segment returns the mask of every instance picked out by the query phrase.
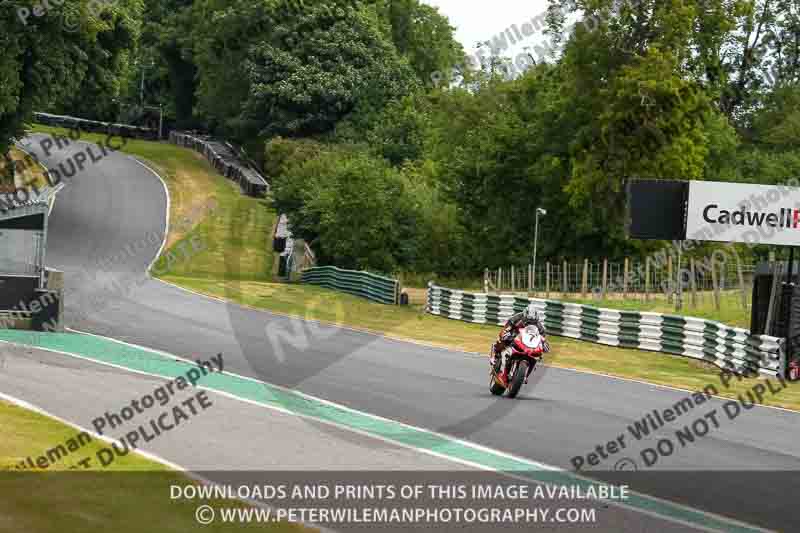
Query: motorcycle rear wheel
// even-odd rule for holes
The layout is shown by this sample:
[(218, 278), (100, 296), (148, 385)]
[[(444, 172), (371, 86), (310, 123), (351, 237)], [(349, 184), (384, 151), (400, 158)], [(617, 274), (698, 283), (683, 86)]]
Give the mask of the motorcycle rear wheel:
[(529, 362), (525, 360), (522, 360), (517, 363), (508, 391), (508, 398), (514, 399), (518, 394), (526, 378), (529, 367)]

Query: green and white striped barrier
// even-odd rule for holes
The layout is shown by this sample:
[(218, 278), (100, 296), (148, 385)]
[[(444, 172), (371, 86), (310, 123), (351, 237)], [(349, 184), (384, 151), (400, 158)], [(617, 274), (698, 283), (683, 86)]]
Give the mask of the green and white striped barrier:
[(532, 299), (510, 295), (499, 296), (453, 290), (431, 284), (428, 289), (427, 310), (430, 314), (473, 323), (502, 325), (512, 314), (522, 311), (531, 303), (544, 314), (547, 333), (601, 344), (673, 354), (704, 360), (725, 369), (739, 373), (784, 374), (786, 360), (783, 348), (783, 340), (775, 337), (752, 335), (746, 330), (703, 319), (655, 313), (622, 311), (542, 299)]
[(362, 271), (345, 270), (330, 266), (308, 268), (301, 273), (301, 282), (321, 286), (362, 297), (380, 303), (394, 305), (399, 304), (400, 285), (397, 280)]

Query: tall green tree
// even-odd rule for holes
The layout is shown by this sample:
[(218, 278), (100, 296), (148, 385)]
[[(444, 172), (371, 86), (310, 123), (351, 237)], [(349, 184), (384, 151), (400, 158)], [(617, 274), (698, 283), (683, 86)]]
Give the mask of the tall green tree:
[(282, 6), (294, 12), (286, 2), (268, 2), (261, 0), (195, 0), (192, 10), (192, 42), (193, 60), (197, 68), (196, 113), (210, 128), (222, 134), (242, 138), (250, 135), (241, 124), (241, 112), (250, 92), (250, 79), (246, 64), (251, 49), (270, 35), (272, 28), (271, 15)]
[(90, 65), (91, 56), (86, 51), (103, 44), (98, 41), (98, 34), (107, 27), (87, 9), (87, 1), (69, 2), (35, 13), (40, 7), (36, 0), (13, 0), (0, 7), (0, 51), (0, 154), (7, 154), (13, 138), (23, 135), (23, 124), (32, 118), (33, 110), (42, 109), (73, 97), (77, 94)]
[(67, 94), (53, 109), (58, 112), (88, 119), (114, 121), (118, 119), (123, 99), (127, 96), (126, 91), (129, 87), (125, 84), (132, 71), (135, 51), (141, 29), (141, 20), (144, 6), (142, 0), (121, 0), (116, 2), (104, 4), (99, 3), (89, 4), (95, 10), (92, 14), (97, 23), (97, 30), (94, 39), (83, 44), (82, 50), (86, 55), (86, 73), (79, 88), (71, 94)]
[(435, 78), (437, 84), (446, 84), (451, 79), (455, 67), (461, 63), (464, 57), (463, 46), (454, 38), (455, 31), (448, 18), (442, 15), (437, 8), (422, 3), (418, 0), (377, 0), (376, 7), (381, 16), (388, 24), (391, 34), (391, 39), (399, 53), (408, 60), (421, 83), (430, 86)]
[(412, 91), (417, 85), (410, 67), (381, 32), (377, 17), (371, 9), (361, 4), (330, 6), (320, 2), (290, 16), (278, 9), (272, 17), (271, 30), (262, 41), (252, 46), (244, 63), (250, 88), (240, 116), (246, 129), (268, 135), (303, 136), (323, 134), (333, 130), (338, 121), (352, 114), (367, 117), (382, 110), (387, 103)]
[(146, 14), (142, 37), (138, 47), (137, 60), (137, 71), (133, 81), (135, 86), (141, 76), (148, 75), (148, 103), (153, 104), (165, 104), (167, 116), (174, 119), (176, 128), (189, 128), (196, 125), (194, 118), (197, 84), (197, 69), (193, 57), (193, 14), (194, 0), (147, 0)]

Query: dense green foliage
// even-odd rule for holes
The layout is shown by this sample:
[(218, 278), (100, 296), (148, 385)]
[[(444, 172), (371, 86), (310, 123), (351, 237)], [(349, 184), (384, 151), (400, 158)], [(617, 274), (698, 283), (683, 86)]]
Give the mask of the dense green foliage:
[(344, 6), (333, 9), (320, 2), (287, 19), (277, 18), (272, 21), (269, 38), (251, 47), (243, 66), (250, 85), (250, 91), (243, 105), (241, 121), (253, 125), (249, 130), (256, 134), (285, 135), (300, 137), (323, 134), (332, 131), (338, 122), (357, 110), (361, 113), (380, 110), (388, 102), (409, 92), (414, 86), (413, 71), (381, 33), (377, 17), (362, 7)]
[[(142, 0), (120, 0), (106, 3), (103, 8), (95, 13), (90, 11), (82, 17), (93, 17), (98, 24), (96, 33), (91, 40), (82, 45), (81, 49), (85, 54), (86, 71), (77, 89), (57, 101), (51, 109), (56, 112), (98, 120), (116, 121), (121, 109), (122, 99), (127, 90), (125, 83), (133, 67), (132, 62), (136, 44), (140, 35), (143, 5)], [(92, 9), (102, 4), (90, 3)]]
[[(295, 233), (309, 242), (323, 262), (349, 268), (458, 274), (530, 259), (536, 206), (548, 209), (541, 228), (540, 254), (548, 258), (619, 257), (650, 252), (664, 243), (629, 241), (624, 235), (624, 184), (630, 178), (689, 179), (782, 183), (800, 173), (800, 15), (794, 0), (550, 0), (547, 41), (534, 65), (511, 79), (501, 67), (519, 62), (496, 49), (471, 71), (446, 17), (420, 0), (120, 0), (98, 14), (86, 13), (86, 2), (76, 0), (23, 24), (13, 11), (4, 11), (0, 75), (0, 153), (34, 108), (71, 112), (90, 118), (137, 118), (144, 106), (163, 105), (170, 122), (179, 127), (200, 127), (242, 143), (260, 161), (273, 184), (273, 205), (289, 216)], [(65, 31), (62, 15), (73, 12), (80, 17), (79, 31)], [(10, 6), (33, 4), (16, 0)]]
[[(78, 91), (83, 81), (100, 73), (103, 65), (99, 65), (93, 74), (86, 74), (91, 68), (90, 59), (104, 44), (99, 35), (109, 29), (110, 23), (106, 19), (86, 15), (86, 2), (70, 2), (35, 15), (34, 10), (40, 3), (34, 0), (13, 0), (0, 6), (0, 64), (0, 154), (7, 154), (12, 138), (21, 135), (24, 121), (29, 118), (34, 108), (42, 108), (73, 97)], [(66, 22), (76, 22), (74, 27)]]
[[(376, 168), (384, 159), (398, 168), (405, 183), (422, 183), (425, 187), (403, 189), (413, 200), (395, 204), (416, 218), (414, 245), (399, 249), (386, 240), (398, 268), (452, 273), (527, 261), (532, 253), (535, 206), (546, 207), (549, 213), (542, 221), (541, 254), (551, 258), (610, 257), (645, 253), (664, 245), (627, 240), (624, 233), (625, 181), (631, 178), (670, 179), (703, 179), (781, 183), (797, 175), (799, 107), (797, 38), (800, 27), (788, 3), (728, 1), (695, 2), (642, 0), (637, 2), (588, 1), (553, 1), (549, 19), (552, 36), (568, 35), (562, 53), (512, 80), (500, 78), (498, 66), (509, 60), (495, 57), (485, 62), (485, 70), (441, 90), (413, 93), (391, 103), (363, 136), (354, 135), (346, 120), (336, 141), (357, 142), (374, 156)], [(286, 195), (277, 199), (278, 206), (302, 219), (307, 200), (284, 184)], [(431, 224), (448, 229), (450, 254), (436, 254)], [(321, 223), (312, 219), (304, 233), (322, 251), (328, 244)], [(580, 11), (583, 21), (564, 33), (571, 9)], [(410, 211), (409, 205), (434, 206), (427, 211)], [(292, 176), (300, 183), (304, 174), (296, 172)], [(436, 210), (443, 214), (442, 220), (431, 217)]]

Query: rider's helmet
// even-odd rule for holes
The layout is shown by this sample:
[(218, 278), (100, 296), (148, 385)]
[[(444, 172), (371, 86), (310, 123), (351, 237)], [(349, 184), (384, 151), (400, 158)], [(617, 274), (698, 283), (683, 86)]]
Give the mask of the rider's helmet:
[(537, 310), (532, 303), (525, 310), (523, 315), (526, 321), (530, 321), (539, 322), (539, 314)]

